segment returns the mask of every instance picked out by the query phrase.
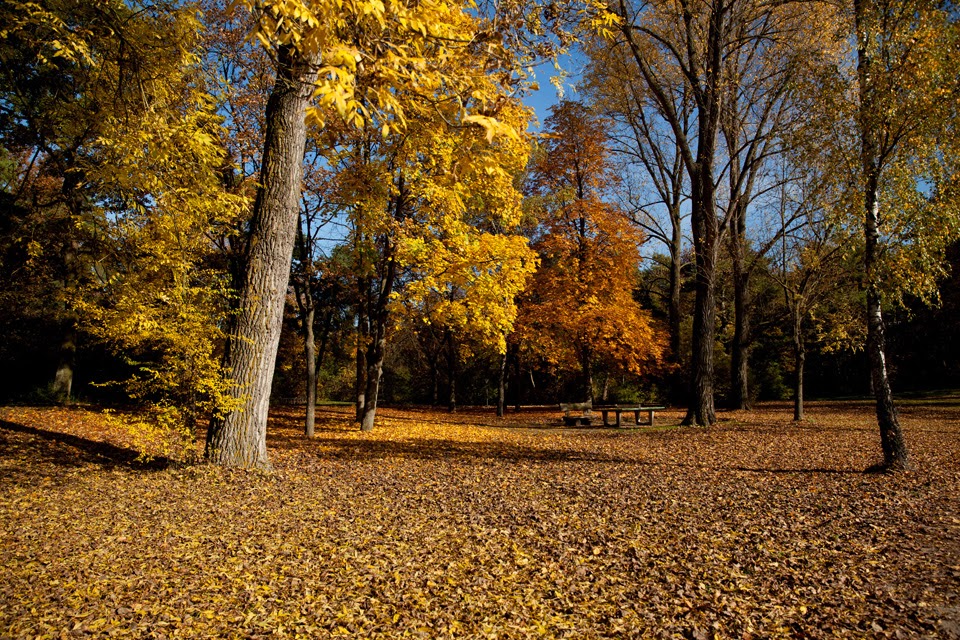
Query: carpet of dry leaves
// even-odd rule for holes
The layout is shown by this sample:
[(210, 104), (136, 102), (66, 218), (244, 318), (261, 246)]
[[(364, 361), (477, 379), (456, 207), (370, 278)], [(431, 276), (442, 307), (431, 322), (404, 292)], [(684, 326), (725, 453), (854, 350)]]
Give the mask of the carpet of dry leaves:
[(664, 412), (661, 429), (561, 429), (556, 411), (527, 411), (499, 420), (488, 410), (448, 414), (423, 410), (383, 410), (383, 424), (372, 434), (359, 434), (342, 408), (322, 409), (315, 441), (306, 441), (299, 433), (300, 409), (274, 411), (269, 436), (274, 472), (225, 471), (211, 466), (140, 462), (94, 410), (0, 407), (0, 638), (133, 636), (158, 638), (253, 637), (726, 638), (960, 638), (960, 398), (904, 404), (901, 414), (916, 470), (891, 477), (861, 473), (879, 459), (878, 437), (866, 403), (813, 403), (806, 424), (795, 426), (786, 405), (766, 405), (752, 412), (723, 413), (716, 429), (680, 428), (680, 412)]

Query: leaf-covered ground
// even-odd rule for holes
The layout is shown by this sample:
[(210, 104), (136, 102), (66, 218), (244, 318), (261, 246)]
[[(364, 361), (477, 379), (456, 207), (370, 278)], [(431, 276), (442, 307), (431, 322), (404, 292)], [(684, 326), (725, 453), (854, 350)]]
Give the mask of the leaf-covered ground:
[(344, 410), (324, 409), (313, 442), (299, 436), (298, 411), (276, 411), (269, 430), (274, 473), (228, 471), (201, 465), (141, 464), (95, 412), (11, 407), (0, 411), (0, 637), (136, 636), (141, 637), (613, 637), (760, 638), (773, 637), (960, 638), (960, 404), (951, 400), (903, 405), (902, 416), (916, 471), (895, 476), (863, 475), (862, 470), (878, 461), (878, 439), (868, 404), (813, 404), (805, 425), (792, 425), (786, 405), (765, 406), (755, 412), (722, 414), (719, 426), (708, 430), (675, 427), (681, 414), (665, 412), (661, 429), (559, 429), (557, 412), (527, 412), (499, 421), (489, 412), (384, 411), (384, 423), (372, 434), (357, 433)]

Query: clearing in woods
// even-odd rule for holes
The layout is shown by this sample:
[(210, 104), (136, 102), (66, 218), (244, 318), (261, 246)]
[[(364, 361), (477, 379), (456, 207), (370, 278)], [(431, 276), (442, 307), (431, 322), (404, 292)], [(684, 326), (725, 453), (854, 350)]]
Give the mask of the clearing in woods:
[(794, 425), (787, 404), (768, 404), (750, 412), (724, 413), (717, 428), (679, 428), (680, 411), (661, 413), (659, 429), (558, 429), (559, 413), (524, 412), (499, 420), (489, 411), (383, 410), (383, 424), (371, 433), (359, 433), (344, 408), (322, 408), (314, 441), (300, 435), (300, 410), (275, 410), (269, 436), (273, 473), (233, 471), (205, 465), (138, 463), (124, 440), (93, 411), (14, 407), (0, 409), (0, 637), (58, 637), (78, 634), (154, 637), (618, 637), (959, 637), (960, 629), (960, 399), (945, 397), (902, 404), (902, 420), (916, 470), (894, 476), (864, 475), (881, 455), (871, 405), (853, 402), (809, 403), (809, 422)]

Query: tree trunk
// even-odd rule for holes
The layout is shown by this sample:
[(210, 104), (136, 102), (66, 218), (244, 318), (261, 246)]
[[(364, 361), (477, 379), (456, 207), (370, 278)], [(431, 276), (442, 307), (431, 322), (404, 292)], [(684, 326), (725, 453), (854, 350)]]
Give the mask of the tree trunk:
[(519, 350), (519, 346), (515, 354), (516, 356), (514, 362), (514, 384), (512, 384), (514, 396), (514, 409), (515, 413), (520, 413), (521, 409), (521, 400), (522, 396), (521, 391), (522, 375)]
[(456, 391), (456, 387), (458, 371), (457, 364), (457, 351), (454, 343), (452, 334), (448, 331), (446, 336), (447, 350), (447, 363), (448, 391), (448, 411), (452, 413), (456, 411), (457, 406)]
[(379, 390), (382, 374), (386, 340), (385, 332), (378, 332), (378, 337), (367, 352), (366, 387), (366, 399), (360, 421), (362, 431), (366, 432), (373, 431), (378, 403)]
[[(360, 421), (362, 431), (371, 431), (374, 427), (387, 340), (387, 327), (389, 319), (389, 302), (393, 289), (396, 272), (395, 248), (392, 240), (385, 237), (382, 257), (386, 264), (386, 268), (380, 280), (379, 289), (373, 302), (368, 307), (370, 330), (369, 345), (365, 354), (366, 370), (366, 379), (364, 403)], [(398, 200), (397, 207), (401, 206)]]
[[(712, 170), (705, 173), (698, 172), (690, 181), (696, 186), (691, 214), (696, 266), (696, 288), (692, 342), (690, 406), (682, 424), (687, 425), (710, 426), (716, 422), (714, 402), (714, 352), (716, 307), (715, 298), (715, 272), (718, 229), (714, 203), (714, 188)], [(705, 153), (703, 147), (707, 142), (701, 141), (701, 151), (697, 154), (705, 158), (712, 158), (713, 152)]]
[(793, 398), (794, 402), (794, 421), (798, 422), (804, 420), (804, 398), (803, 383), (805, 360), (805, 348), (802, 333), (802, 315), (800, 309), (794, 309), (793, 336), (793, 341), (795, 361), (795, 373)]
[(366, 299), (369, 294), (368, 290), (369, 286), (365, 278), (359, 278), (358, 283), (358, 299), (356, 337), (355, 380), (354, 390), (355, 398), (355, 411), (356, 421), (362, 423), (365, 411), (367, 382), (366, 376), (367, 370), (367, 364), (366, 353), (369, 346), (369, 319), (367, 315)]
[(882, 314), (879, 286), (875, 279), (879, 232), (879, 206), (876, 188), (876, 179), (868, 181), (865, 233), (866, 237), (865, 266), (868, 281), (867, 288), (867, 348), (871, 372), (871, 384), (875, 398), (877, 419), (880, 432), (883, 455), (882, 469), (894, 471), (909, 468), (909, 456), (894, 403), (886, 365), (885, 344), (885, 330)]
[(496, 413), (497, 417), (503, 417), (505, 413), (506, 400), (507, 372), (507, 353), (505, 352), (501, 357), (499, 370), (498, 393), (498, 400)]
[(682, 280), (681, 265), (682, 234), (680, 228), (680, 222), (679, 213), (676, 217), (672, 216), (674, 229), (670, 252), (671, 260), (669, 278), (668, 318), (670, 337), (670, 345), (673, 361), (679, 364), (682, 360), (681, 327), (682, 318), (681, 311), (681, 286)]
[(71, 399), (76, 353), (76, 339), (77, 335), (75, 318), (68, 317), (59, 349), (59, 360), (52, 387), (54, 398), (62, 404), (69, 404)]
[(242, 406), (211, 422), (206, 449), (208, 459), (220, 465), (253, 468), (270, 468), (266, 445), (266, 430), (271, 389), (298, 217), (305, 144), (305, 110), (310, 102), (318, 68), (314, 61), (301, 59), (291, 47), (285, 46), (278, 50), (277, 77), (265, 113), (266, 129), (260, 183), (255, 200), (243, 287), (240, 293), (241, 307), (229, 339), (231, 343), (227, 367), (232, 378), (233, 394), (242, 400)]
[(734, 258), (734, 306), (735, 314), (734, 333), (731, 348), (731, 385), (730, 408), (735, 409), (750, 409), (749, 377), (750, 305), (748, 298), (749, 274), (743, 271), (742, 255)]
[(583, 387), (582, 392), (583, 402), (588, 402), (592, 406), (594, 402), (594, 386), (593, 373), (592, 350), (585, 348), (582, 363), (582, 372), (583, 378), (582, 383)]
[(315, 417), (317, 382), (317, 362), (313, 323), (316, 309), (311, 304), (307, 307), (303, 325), (306, 369), (306, 402), (305, 435), (311, 439), (315, 434)]
[(883, 461), (879, 469), (894, 471), (909, 468), (909, 456), (898, 419), (887, 371), (885, 349), (885, 330), (882, 315), (878, 265), (880, 216), (879, 211), (879, 186), (882, 158), (876, 125), (883, 107), (877, 104), (872, 85), (875, 80), (872, 76), (873, 59), (870, 50), (872, 33), (868, 32), (867, 16), (868, 0), (855, 0), (854, 7), (858, 51), (859, 115), (858, 123), (861, 146), (861, 168), (864, 181), (864, 232), (865, 236), (864, 269), (866, 280), (867, 342), (866, 346), (871, 370), (871, 385), (875, 398), (877, 419), (880, 432)]
[[(64, 405), (69, 404), (72, 394), (72, 386), (76, 361), (77, 319), (76, 312), (66, 304), (63, 314), (64, 327), (58, 354), (58, 363), (52, 386), (52, 392), (55, 400)], [(64, 290), (71, 291), (75, 289), (77, 280), (77, 257), (78, 243), (74, 240), (68, 240), (63, 255), (64, 279)], [(77, 202), (76, 191), (73, 185), (67, 188), (67, 198), (75, 212), (80, 210), (80, 206)], [(79, 220), (79, 213), (75, 213), (75, 217)]]

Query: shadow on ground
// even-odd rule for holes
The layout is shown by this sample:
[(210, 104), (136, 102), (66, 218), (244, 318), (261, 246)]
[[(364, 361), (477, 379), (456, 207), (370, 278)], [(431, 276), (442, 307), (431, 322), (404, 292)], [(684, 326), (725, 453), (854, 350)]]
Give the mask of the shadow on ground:
[[(0, 419), (0, 478), (21, 481), (34, 479), (51, 474), (43, 471), (44, 466), (79, 468), (90, 464), (108, 468), (122, 468), (140, 471), (155, 471), (167, 468), (171, 462), (165, 458), (157, 458), (143, 462), (135, 450), (121, 447), (105, 442), (88, 439), (72, 435), (28, 426)], [(17, 461), (27, 461), (31, 464), (16, 464)]]

